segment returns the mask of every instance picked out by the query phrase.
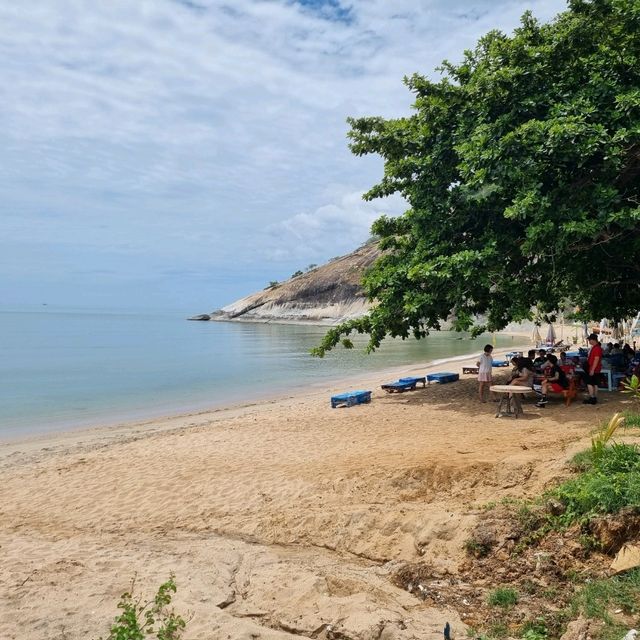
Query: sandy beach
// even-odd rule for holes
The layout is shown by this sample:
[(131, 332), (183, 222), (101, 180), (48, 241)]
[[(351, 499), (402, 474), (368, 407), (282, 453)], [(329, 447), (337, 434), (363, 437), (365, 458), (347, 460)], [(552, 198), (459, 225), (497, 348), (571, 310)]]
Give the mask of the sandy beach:
[[(541, 411), (529, 400), (520, 419), (495, 418), (495, 403), (478, 403), (475, 376), (462, 376), (459, 382), (388, 396), (379, 387), (399, 374), (425, 374), (425, 368), (411, 367), (337, 384), (318, 385), (307, 393), (235, 408), (4, 443), (0, 448), (0, 544), (3, 561), (0, 595), (0, 639), (92, 639), (107, 635), (119, 596), (137, 575), (136, 591), (149, 598), (172, 571), (179, 589), (174, 599), (176, 612), (191, 616), (184, 637), (189, 639), (310, 638), (388, 639), (438, 638), (447, 620), (458, 638), (465, 636), (464, 611), (432, 606), (394, 585), (392, 576), (407, 562), (426, 563), (436, 579), (455, 575), (465, 558), (464, 542), (487, 501), (534, 495), (566, 472), (565, 460), (588, 443), (593, 429), (626, 404), (621, 394), (601, 393), (599, 406), (583, 406), (579, 400), (567, 409), (558, 397)], [(352, 388), (373, 389), (373, 402), (345, 409), (330, 409), (329, 395)], [(446, 367), (459, 372), (464, 361)]]

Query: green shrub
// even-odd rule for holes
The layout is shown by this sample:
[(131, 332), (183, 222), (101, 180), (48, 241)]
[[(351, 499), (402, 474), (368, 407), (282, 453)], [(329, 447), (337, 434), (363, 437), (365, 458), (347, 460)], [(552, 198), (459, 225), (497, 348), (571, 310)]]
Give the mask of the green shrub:
[(134, 597), (135, 577), (132, 581), (130, 590), (122, 595), (117, 607), (123, 611), (115, 620), (111, 627), (107, 640), (142, 640), (154, 634), (158, 640), (179, 640), (186, 625), (186, 621), (180, 616), (175, 614), (173, 610), (168, 608), (171, 602), (172, 594), (176, 592), (175, 576), (171, 574), (169, 580), (161, 585), (153, 599), (143, 604), (141, 597)]
[(581, 475), (562, 484), (550, 493), (566, 506), (566, 511), (560, 519), (567, 523), (585, 518), (598, 514), (615, 513), (625, 507), (640, 507), (640, 453), (635, 445), (613, 443), (584, 454), (578, 461), (587, 469)]
[(497, 588), (489, 594), (487, 601), (490, 606), (498, 606), (504, 608), (508, 608), (514, 606), (518, 601), (518, 593), (515, 589), (507, 587), (502, 588)]
[(628, 506), (635, 507), (640, 505), (640, 473), (617, 473), (609, 475), (599, 472), (589, 472), (580, 477), (565, 483), (559, 487), (552, 493), (568, 508), (560, 519), (568, 523), (577, 520), (587, 519), (594, 515), (615, 513)]

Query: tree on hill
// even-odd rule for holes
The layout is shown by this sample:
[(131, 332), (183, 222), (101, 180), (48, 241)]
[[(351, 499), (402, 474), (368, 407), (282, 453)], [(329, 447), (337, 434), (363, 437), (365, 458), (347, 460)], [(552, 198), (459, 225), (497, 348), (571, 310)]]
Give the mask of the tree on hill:
[[(499, 330), (510, 322), (532, 319), (532, 306), (540, 316), (552, 317), (567, 300), (579, 307), (584, 317), (621, 319), (640, 309), (640, 3), (636, 0), (569, 0), (569, 9), (549, 24), (540, 24), (527, 12), (511, 37), (494, 30), (480, 39), (474, 50), (465, 51), (461, 64), (442, 63), (443, 78), (435, 83), (418, 74), (404, 80), (416, 99), (411, 117), (387, 120), (377, 117), (350, 119), (350, 147), (356, 155), (378, 153), (385, 161), (384, 178), (364, 195), (367, 201), (400, 192), (411, 208), (398, 218), (381, 217), (372, 225), (384, 254), (364, 277), (365, 291), (374, 305), (369, 315), (332, 329), (314, 353), (321, 355), (353, 331), (370, 335), (369, 349), (375, 348), (386, 335), (423, 337), (450, 317), (458, 330)], [(480, 327), (477, 317), (487, 318)]]

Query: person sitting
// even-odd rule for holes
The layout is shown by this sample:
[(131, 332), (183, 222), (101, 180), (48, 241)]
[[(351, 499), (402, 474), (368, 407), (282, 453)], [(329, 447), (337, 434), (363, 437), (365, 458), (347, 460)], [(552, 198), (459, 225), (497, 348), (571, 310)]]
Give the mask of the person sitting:
[(623, 354), (627, 363), (627, 364), (632, 360), (635, 355), (634, 351), (633, 350), (628, 343), (625, 343), (623, 349)]
[(569, 381), (566, 374), (558, 364), (558, 360), (556, 356), (551, 354), (547, 358), (550, 366), (545, 369), (546, 373), (541, 385), (542, 396), (535, 406), (541, 408), (545, 407), (548, 402), (547, 397), (547, 392), (552, 391), (560, 393), (569, 388)]
[(527, 356), (531, 361), (535, 360), (536, 356), (536, 351), (535, 349), (531, 349), (527, 352)]
[(517, 376), (513, 378), (509, 384), (516, 386), (526, 386), (531, 387), (533, 386), (534, 370), (533, 365), (528, 358), (521, 357), (517, 359)]
[(622, 348), (621, 348), (619, 343), (615, 343), (609, 353), (612, 355), (622, 354), (623, 353)]
[(569, 363), (566, 352), (562, 351), (561, 353), (560, 351), (559, 365), (562, 366), (569, 365)]
[(541, 349), (538, 351), (538, 355), (533, 361), (534, 368), (539, 371), (542, 367), (542, 366), (546, 361), (547, 354), (545, 349)]
[(640, 377), (640, 353), (633, 355), (627, 366), (626, 372), (627, 378), (631, 378), (634, 375)]
[(519, 356), (513, 356), (510, 361), (512, 367), (507, 383), (509, 385), (514, 378), (518, 377), (519, 373), (519, 366), (518, 368)]

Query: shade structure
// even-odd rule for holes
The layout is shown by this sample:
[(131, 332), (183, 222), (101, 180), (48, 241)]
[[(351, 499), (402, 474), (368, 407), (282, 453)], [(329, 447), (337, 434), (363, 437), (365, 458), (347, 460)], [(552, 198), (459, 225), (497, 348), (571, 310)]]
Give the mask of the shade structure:
[(554, 328), (552, 324), (549, 324), (549, 325), (546, 337), (546, 342), (549, 344), (554, 344), (556, 340), (556, 336)]
[(532, 341), (537, 345), (542, 342), (542, 339), (539, 331), (539, 327), (535, 324), (534, 329), (532, 335)]

